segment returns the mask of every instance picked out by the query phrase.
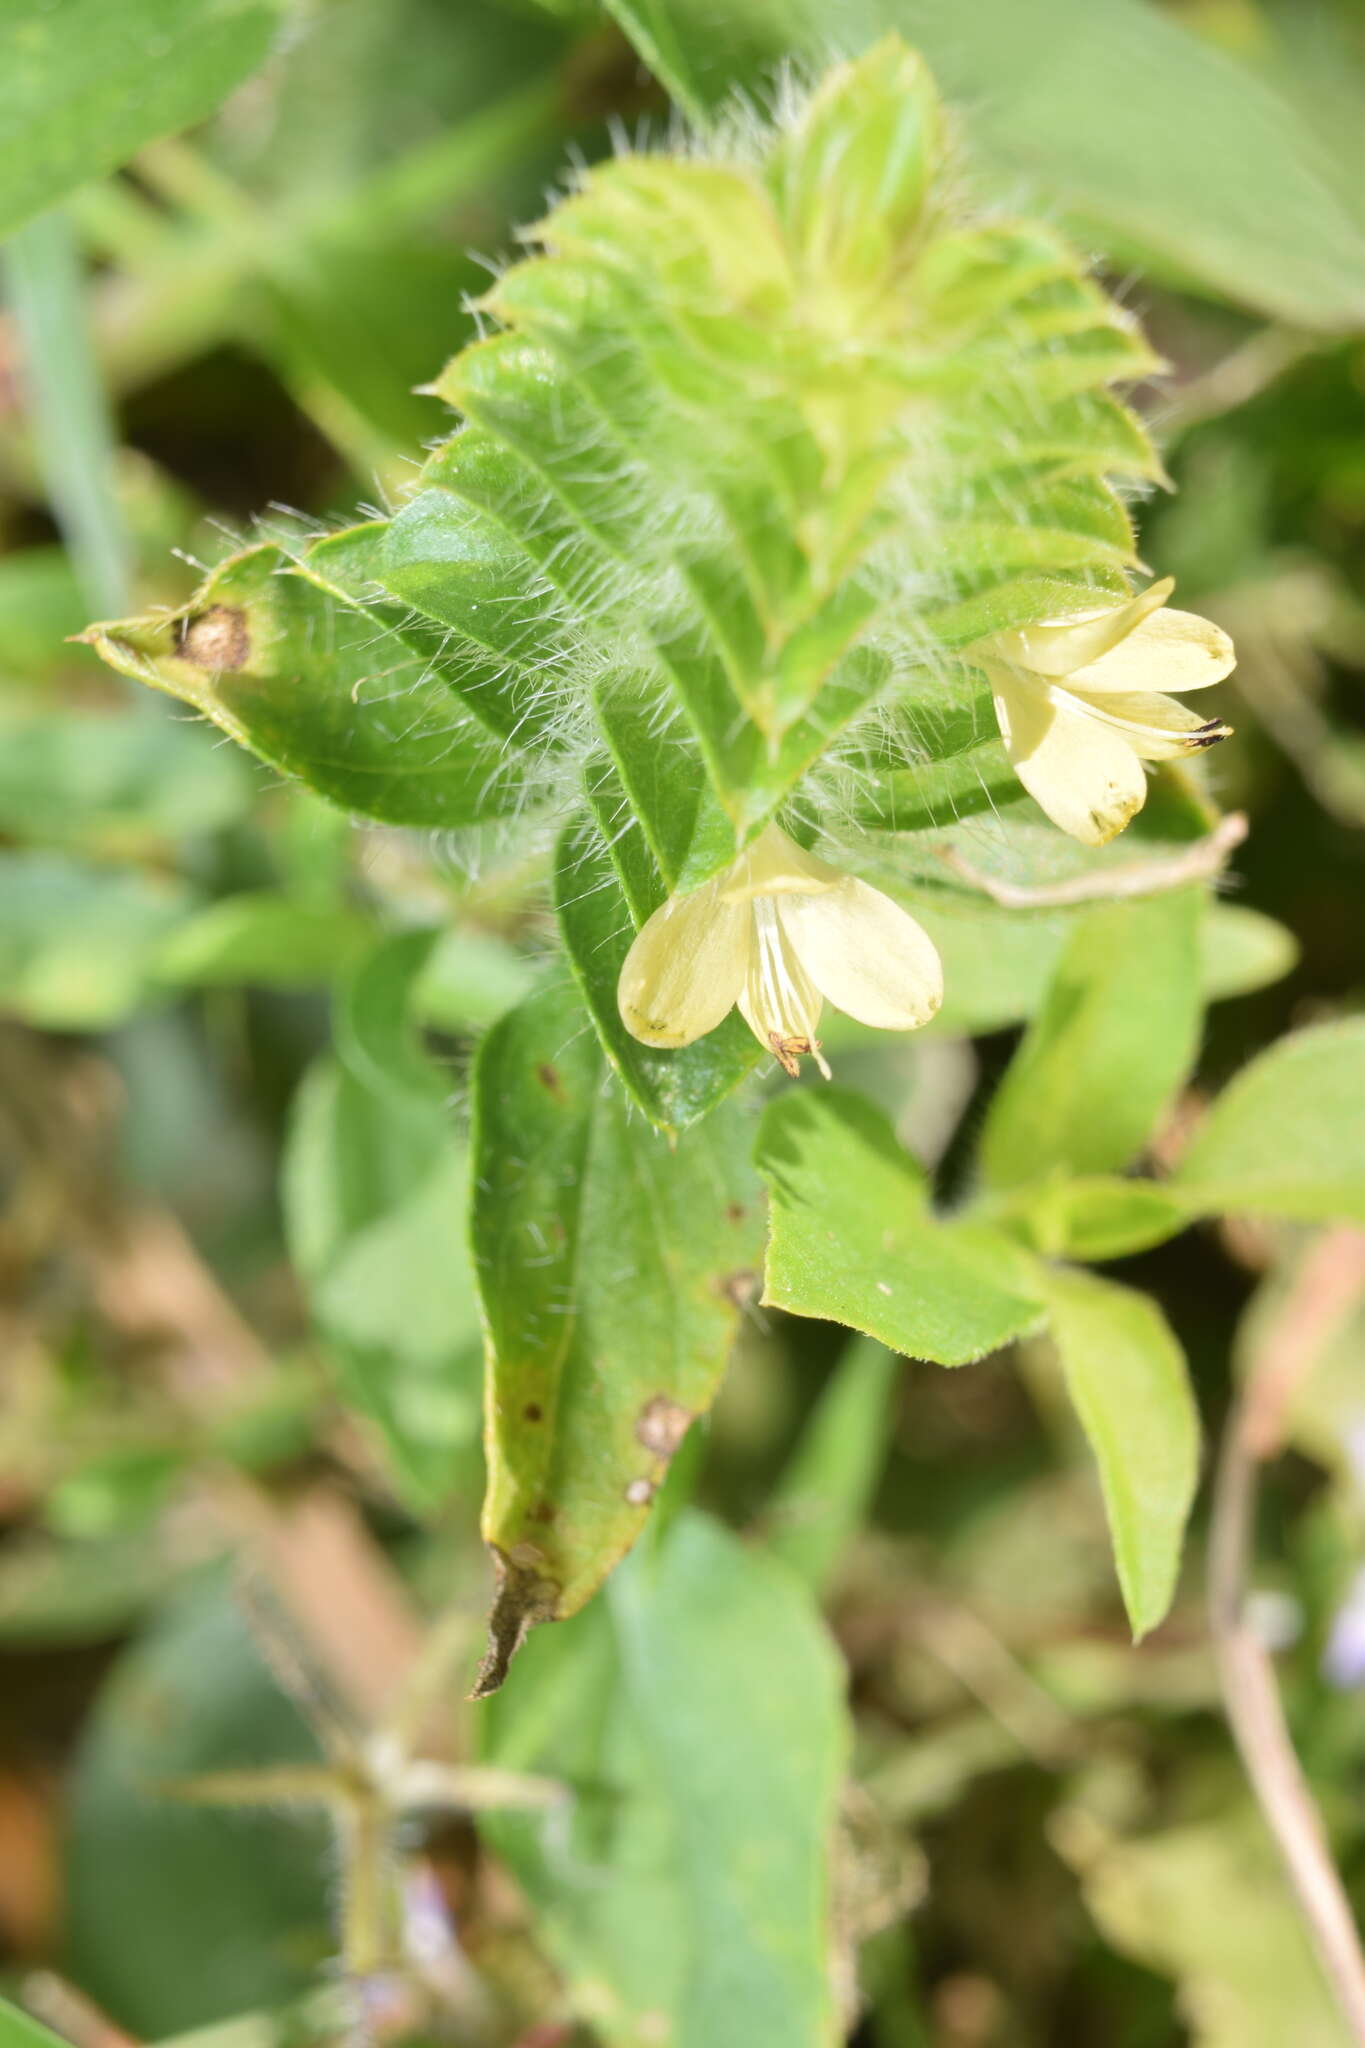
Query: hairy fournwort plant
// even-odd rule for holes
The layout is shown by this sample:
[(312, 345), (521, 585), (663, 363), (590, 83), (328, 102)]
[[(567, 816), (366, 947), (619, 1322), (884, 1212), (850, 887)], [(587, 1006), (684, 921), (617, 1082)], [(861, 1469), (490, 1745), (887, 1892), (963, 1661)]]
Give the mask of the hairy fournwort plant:
[[(732, 1024), (694, 1046), (688, 1029), (651, 1032), (616, 985), (633, 937), (668, 901), (711, 882), (782, 821), (807, 840), (888, 785), (994, 740), (997, 717), (1018, 775), (1065, 831), (1099, 842), (1137, 809), (1147, 758), (1206, 743), (1221, 732), (1152, 693), (1226, 672), (1223, 642), (1192, 627), (1199, 676), (1150, 612), (1165, 586), (1134, 599), (1135, 544), (1125, 497), (1161, 475), (1148, 435), (1114, 390), (1158, 367), (1139, 331), (1053, 230), (984, 212), (965, 195), (933, 84), (917, 57), (893, 36), (766, 121), (746, 112), (678, 151), (620, 156), (583, 173), (480, 303), (486, 334), (456, 356), (432, 388), (462, 415), (398, 512), (295, 552), (257, 547), (222, 565), (186, 613), (91, 630), (109, 660), (201, 708), (243, 742), (358, 811), (399, 823), (453, 825), (568, 807), (555, 890), (567, 950), (610, 1060), (656, 1124), (677, 1129), (707, 1110), (752, 1062)], [(906, 1001), (880, 1018), (907, 1027), (932, 1006)], [(765, 1037), (810, 1039), (773, 1013)], [(726, 1012), (719, 987), (689, 1017)]]

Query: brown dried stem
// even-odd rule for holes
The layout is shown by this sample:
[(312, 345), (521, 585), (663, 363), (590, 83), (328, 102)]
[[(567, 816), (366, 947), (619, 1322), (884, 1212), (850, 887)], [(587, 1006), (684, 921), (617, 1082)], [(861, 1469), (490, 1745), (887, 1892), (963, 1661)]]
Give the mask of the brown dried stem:
[(1210, 833), (1173, 854), (1070, 877), (1053, 883), (1019, 884), (979, 869), (954, 847), (937, 848), (939, 858), (952, 873), (1005, 908), (1020, 909), (1067, 907), (1085, 902), (1133, 898), (1167, 891), (1217, 876), (1234, 850), (1247, 838), (1248, 822), (1244, 813), (1232, 812), (1223, 817)]
[(1278, 1847), (1311, 1940), (1353, 2040), (1365, 2045), (1365, 1958), (1352, 1912), (1328, 1846), (1322, 1821), (1292, 1744), (1269, 1652), (1248, 1615), (1247, 1601), (1259, 1466), (1280, 1448), (1291, 1399), (1321, 1356), (1324, 1345), (1365, 1289), (1365, 1232), (1344, 1227), (1327, 1232), (1308, 1252), (1289, 1295), (1257, 1350), (1226, 1427), (1214, 1492), (1209, 1571), (1210, 1624), (1227, 1718), (1257, 1801)]

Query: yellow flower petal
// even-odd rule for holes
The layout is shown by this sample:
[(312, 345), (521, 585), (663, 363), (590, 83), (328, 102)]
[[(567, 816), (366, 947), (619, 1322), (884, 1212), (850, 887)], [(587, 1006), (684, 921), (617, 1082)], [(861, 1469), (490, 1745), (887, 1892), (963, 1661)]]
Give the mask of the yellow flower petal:
[(1207, 687), (1224, 679), (1235, 666), (1236, 657), (1231, 638), (1216, 625), (1196, 614), (1164, 608), (1139, 621), (1127, 636), (1098, 659), (1072, 671), (1065, 679), (1067, 688), (1088, 694), (1150, 690), (1178, 694)]
[(966, 650), (968, 660), (1002, 662), (1049, 678), (1064, 678), (1085, 665), (1095, 663), (1135, 632), (1144, 620), (1158, 611), (1174, 588), (1174, 579), (1166, 578), (1126, 602), (1060, 619), (993, 635)]
[(1092, 699), (1073, 690), (1070, 682), (1060, 694), (1074, 697), (1087, 716), (1112, 725), (1143, 759), (1156, 761), (1185, 755), (1211, 745), (1229, 736), (1232, 728), (1219, 719), (1207, 719), (1174, 698), (1156, 692), (1098, 693)]
[(634, 1036), (646, 1044), (671, 1048), (684, 1046), (718, 1026), (739, 996), (751, 948), (752, 913), (748, 906), (725, 901), (717, 878), (686, 896), (672, 897), (648, 919), (637, 935), (624, 962), (618, 982), (618, 1005), (623, 1021)]
[(726, 902), (745, 902), (760, 896), (817, 893), (835, 886), (840, 879), (839, 871), (798, 845), (783, 829), (771, 823), (719, 879)]
[(1113, 838), (1142, 806), (1147, 791), (1143, 766), (1128, 739), (1114, 726), (1103, 722), (1078, 703), (1074, 709), (1054, 701), (1047, 689), (995, 675), (995, 707), (1007, 753), (1022, 784), (1060, 828), (1084, 843), (1099, 846)]
[(793, 951), (820, 993), (835, 1007), (865, 1024), (884, 1029), (909, 1030), (925, 1024), (939, 1008), (943, 993), (942, 967), (934, 944), (913, 918), (887, 895), (855, 877), (845, 876), (826, 894), (781, 897), (777, 910)]

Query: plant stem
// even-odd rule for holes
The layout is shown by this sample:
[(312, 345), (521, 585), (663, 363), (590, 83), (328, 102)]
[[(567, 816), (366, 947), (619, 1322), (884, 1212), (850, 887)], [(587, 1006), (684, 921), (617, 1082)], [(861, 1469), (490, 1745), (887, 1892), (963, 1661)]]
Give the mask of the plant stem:
[(1328, 1232), (1311, 1250), (1240, 1391), (1225, 1432), (1214, 1492), (1209, 1571), (1210, 1625), (1227, 1718), (1258, 1803), (1280, 1852), (1311, 1940), (1353, 2041), (1365, 2045), (1365, 1957), (1348, 1899), (1328, 1848), (1324, 1828), (1289, 1734), (1270, 1655), (1248, 1616), (1246, 1606), (1259, 1465), (1280, 1446), (1289, 1402), (1320, 1356), (1325, 1342), (1365, 1288), (1365, 1233), (1345, 1227)]

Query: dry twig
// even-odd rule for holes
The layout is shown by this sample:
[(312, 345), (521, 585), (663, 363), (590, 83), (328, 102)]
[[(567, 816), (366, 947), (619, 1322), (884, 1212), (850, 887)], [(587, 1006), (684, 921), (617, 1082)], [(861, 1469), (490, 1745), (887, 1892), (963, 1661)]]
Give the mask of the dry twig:
[(1004, 908), (1021, 909), (1066, 907), (1091, 901), (1126, 899), (1167, 891), (1218, 875), (1233, 851), (1247, 838), (1248, 822), (1244, 813), (1232, 812), (1223, 817), (1210, 833), (1173, 854), (1042, 884), (1019, 884), (979, 869), (955, 848), (946, 845), (937, 849), (938, 857), (951, 872)]
[(1324, 1345), (1365, 1290), (1365, 1232), (1343, 1226), (1328, 1232), (1309, 1250), (1287, 1299), (1261, 1344), (1228, 1420), (1215, 1484), (1209, 1570), (1210, 1625), (1227, 1717), (1258, 1803), (1273, 1834), (1315, 1949), (1354, 2041), (1365, 2045), (1365, 1956), (1346, 1894), (1328, 1848), (1324, 1827), (1290, 1738), (1269, 1652), (1248, 1616), (1247, 1603), (1258, 1467), (1281, 1447), (1290, 1402), (1322, 1354)]

